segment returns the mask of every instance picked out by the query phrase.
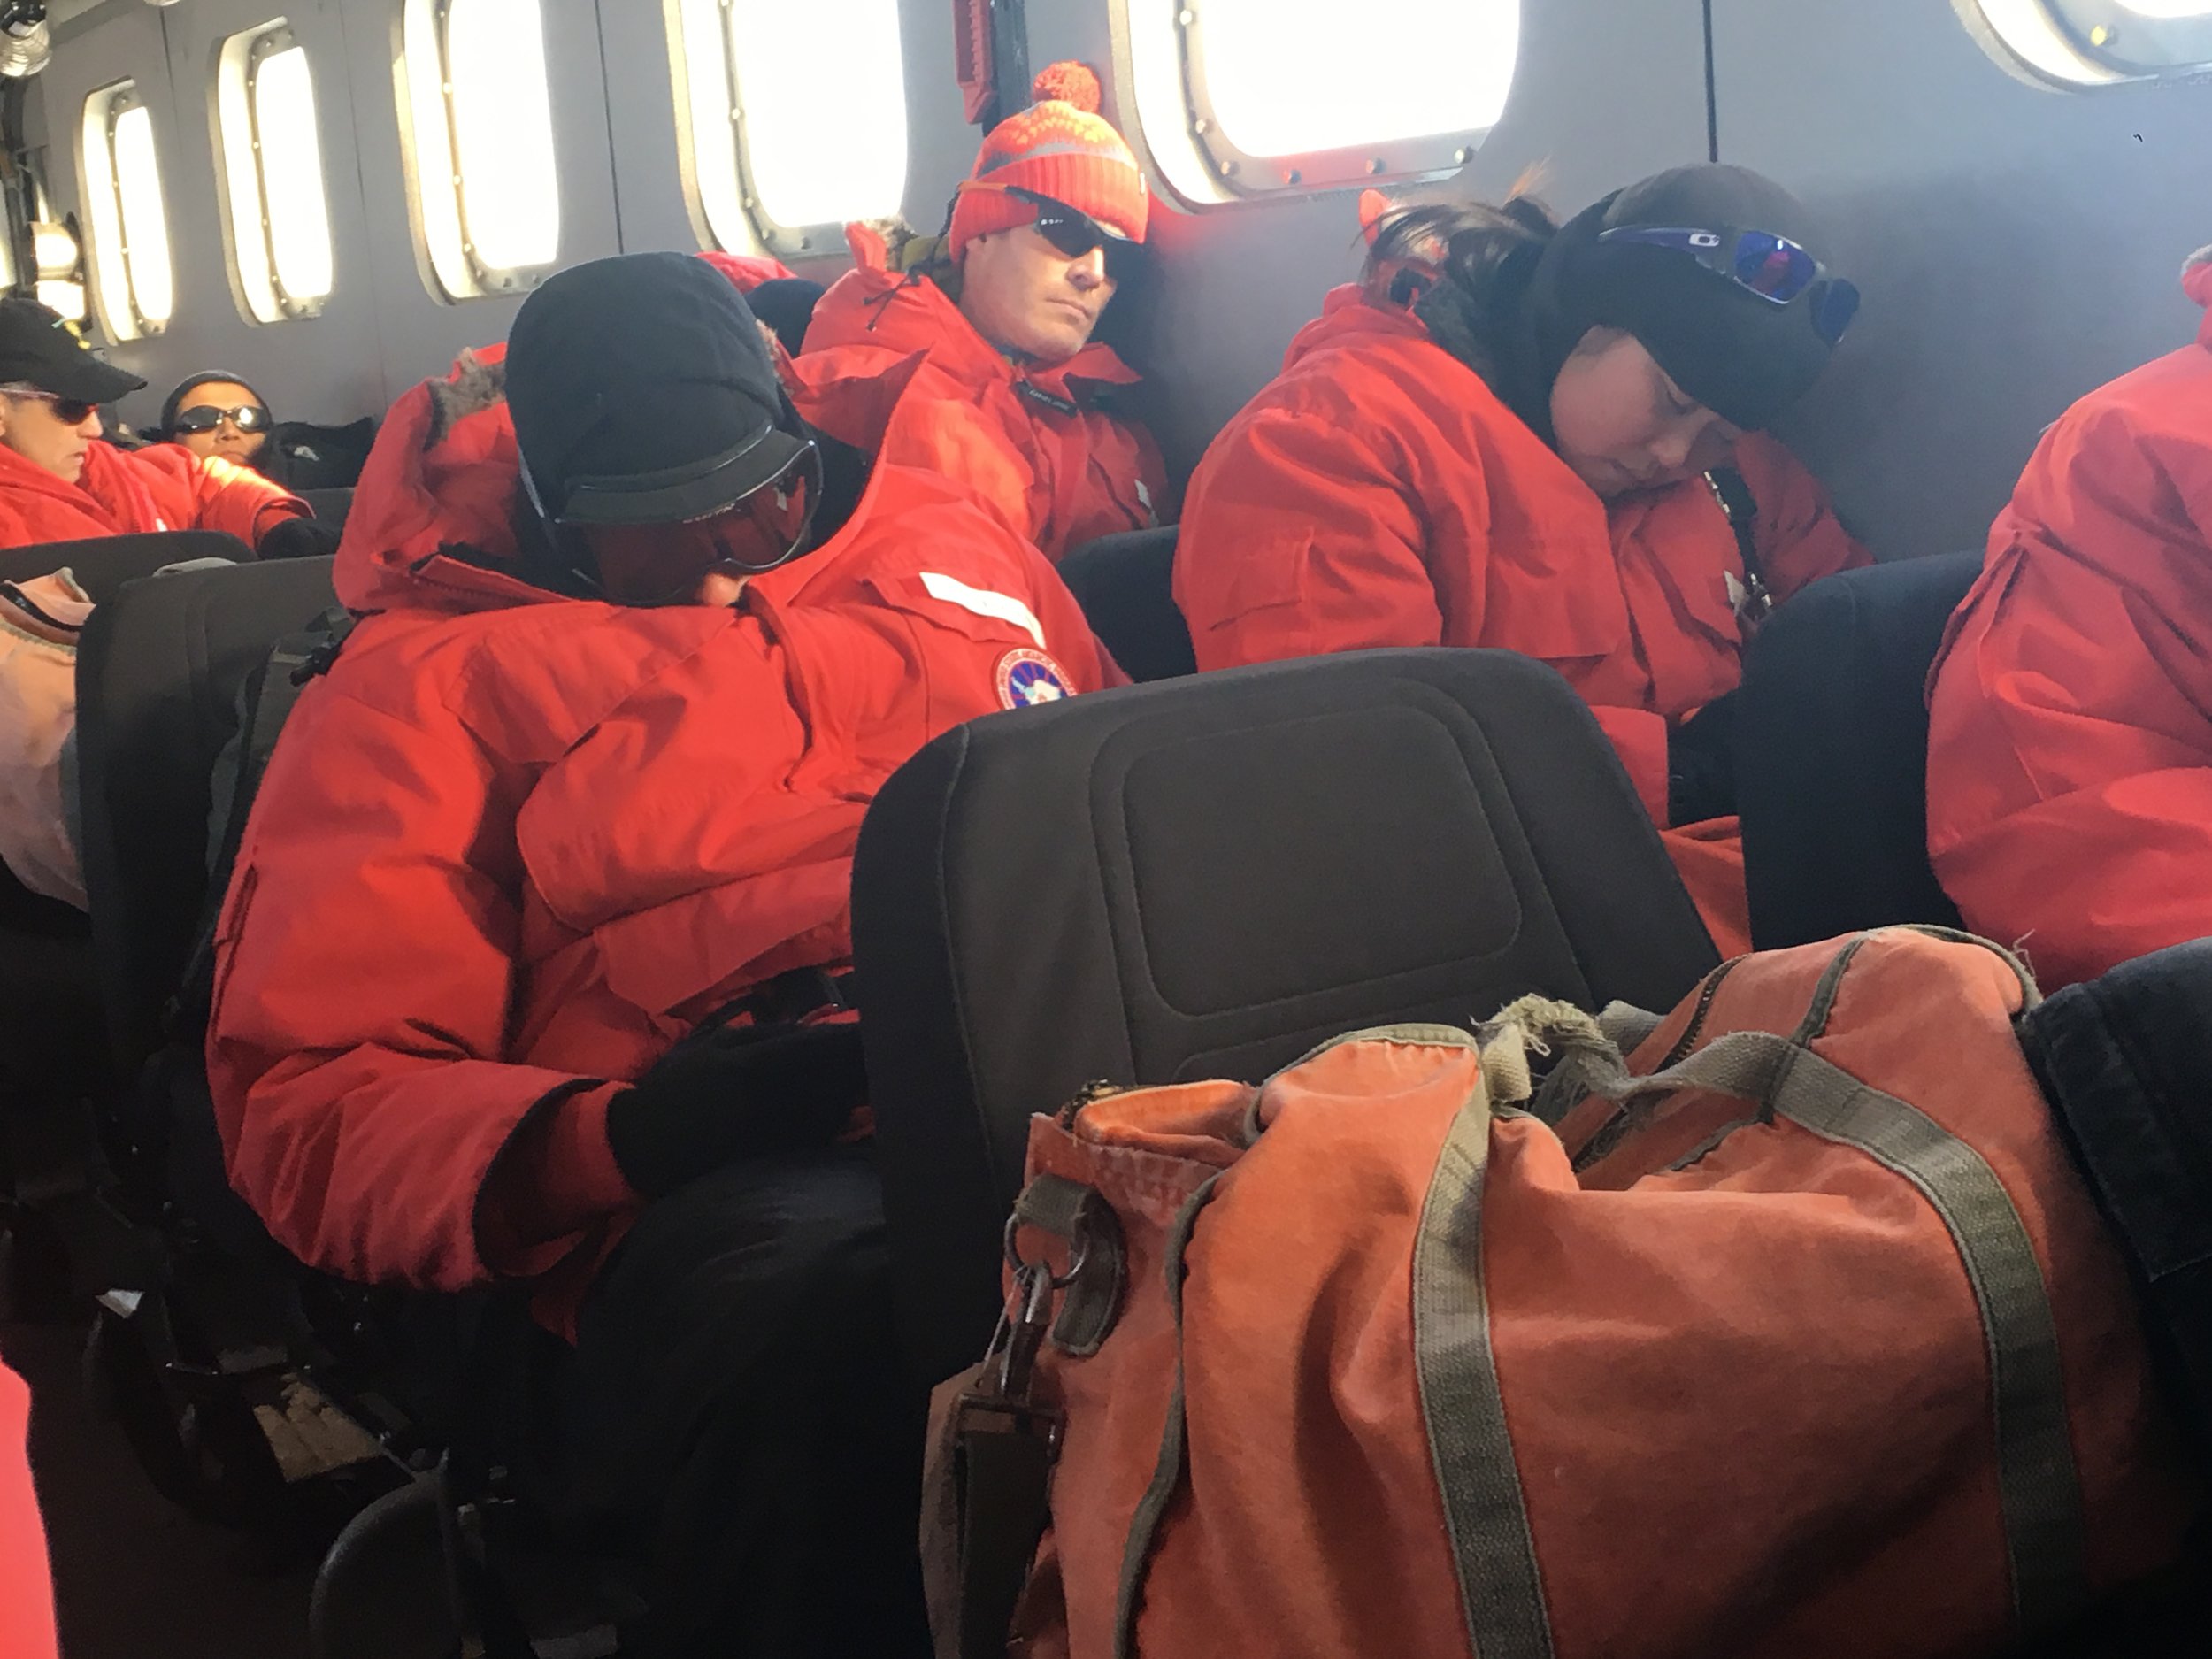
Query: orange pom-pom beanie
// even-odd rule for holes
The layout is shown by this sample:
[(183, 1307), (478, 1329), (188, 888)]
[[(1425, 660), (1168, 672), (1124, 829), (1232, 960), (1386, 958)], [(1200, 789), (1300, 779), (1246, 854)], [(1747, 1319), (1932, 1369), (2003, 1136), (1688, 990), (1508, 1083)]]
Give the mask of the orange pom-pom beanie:
[[(1001, 122), (984, 141), (968, 183), (1018, 187), (1065, 204), (1137, 242), (1145, 240), (1150, 197), (1133, 151), (1101, 114), (1102, 91), (1096, 74), (1083, 64), (1070, 61), (1050, 65), (1034, 79), (1033, 104)], [(956, 261), (973, 237), (1031, 223), (1036, 216), (1035, 205), (1001, 188), (975, 189), (963, 186), (951, 219), (948, 251)]]

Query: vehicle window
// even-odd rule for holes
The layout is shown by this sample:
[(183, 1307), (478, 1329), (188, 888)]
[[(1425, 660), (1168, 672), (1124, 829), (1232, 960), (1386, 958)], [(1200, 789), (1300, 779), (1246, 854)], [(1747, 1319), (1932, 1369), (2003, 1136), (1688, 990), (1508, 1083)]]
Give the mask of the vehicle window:
[[(1137, 80), (1136, 111), (1148, 146), (1180, 193), (1204, 201), (1322, 188), (1352, 182), (1437, 176), (1461, 167), (1503, 111), (1519, 51), (1519, 0), (1368, 0), (1353, 27), (1337, 0), (1122, 0)], [(1178, 152), (1199, 162), (1195, 170), (1176, 165)]]
[(555, 265), (560, 254), (560, 207), (541, 9), (538, 0), (405, 0), (402, 27), (403, 106), (419, 234), (435, 291), (450, 301), (518, 291), (532, 286)]
[(249, 319), (263, 325), (318, 314), (334, 285), (334, 258), (312, 76), (307, 55), (283, 19), (227, 39), (219, 58), (216, 110), (218, 151), (221, 157), (233, 271)]
[[(782, 0), (675, 0), (670, 8), (670, 33), (694, 221), (703, 243), (740, 251), (760, 246), (785, 255), (833, 251), (842, 247), (838, 229), (845, 221), (895, 215), (902, 204), (908, 164), (907, 116), (897, 0), (810, 0), (802, 7)], [(833, 119), (825, 119), (821, 42), (837, 41)]]
[(2005, 67), (2042, 84), (2078, 88), (2212, 73), (2212, 0), (1957, 0), (1962, 14), (1977, 38)]
[(81, 145), (86, 200), (91, 225), (93, 264), (102, 324), (111, 337), (126, 341), (160, 332), (172, 318), (174, 298), (171, 257), (152, 119), (134, 81), (126, 81), (93, 93), (85, 104)]

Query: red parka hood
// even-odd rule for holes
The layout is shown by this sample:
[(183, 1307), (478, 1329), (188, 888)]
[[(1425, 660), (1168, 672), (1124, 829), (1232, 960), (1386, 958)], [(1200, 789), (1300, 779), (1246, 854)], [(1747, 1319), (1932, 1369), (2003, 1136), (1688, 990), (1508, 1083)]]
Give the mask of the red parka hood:
[[(856, 267), (831, 286), (816, 309), (805, 342), (808, 352), (841, 346), (870, 344), (897, 352), (929, 352), (941, 370), (969, 384), (981, 385), (1013, 378), (1017, 366), (974, 328), (949, 294), (926, 274), (893, 271), (884, 237), (866, 226), (853, 226), (847, 232)], [(1133, 386), (1141, 378), (1110, 347), (1094, 340), (1072, 357), (1058, 364), (1029, 363), (1021, 366), (1021, 376), (1043, 390), (1066, 397), (1071, 381), (1105, 386)]]
[(1428, 339), (1427, 328), (1409, 311), (1382, 308), (1369, 303), (1358, 284), (1345, 284), (1332, 289), (1325, 297), (1321, 313), (1300, 329), (1286, 349), (1282, 368), (1286, 372), (1316, 352), (1352, 341), (1389, 339)]

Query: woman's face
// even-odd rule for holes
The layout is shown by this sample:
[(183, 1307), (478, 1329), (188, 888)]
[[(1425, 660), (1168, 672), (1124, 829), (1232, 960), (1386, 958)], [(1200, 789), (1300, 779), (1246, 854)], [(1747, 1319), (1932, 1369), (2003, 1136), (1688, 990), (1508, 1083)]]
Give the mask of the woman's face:
[(1618, 329), (1600, 326), (1586, 333), (1561, 370), (1550, 396), (1555, 449), (1568, 465), (1600, 497), (1609, 500), (1636, 492), (1662, 488), (1707, 472), (1727, 460), (1742, 431), (1682, 393), (1636, 337)]
[(179, 406), (180, 422), (187, 412), (197, 409), (225, 411), (219, 424), (204, 431), (179, 431), (175, 440), (201, 457), (217, 457), (239, 465), (251, 465), (268, 442), (266, 411), (263, 411), (261, 429), (252, 432), (242, 431), (231, 411), (244, 407), (261, 408), (260, 400), (250, 388), (234, 382), (212, 381), (198, 386), (185, 396)]

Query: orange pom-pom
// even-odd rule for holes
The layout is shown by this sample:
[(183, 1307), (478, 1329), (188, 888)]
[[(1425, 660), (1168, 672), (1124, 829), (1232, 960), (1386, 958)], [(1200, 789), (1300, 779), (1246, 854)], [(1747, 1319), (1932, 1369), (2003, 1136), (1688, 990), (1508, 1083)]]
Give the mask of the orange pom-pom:
[(1383, 219), (1394, 210), (1396, 204), (1380, 190), (1369, 188), (1363, 189), (1357, 199), (1358, 219), (1366, 241), (1371, 245), (1376, 240)]
[(1095, 114), (1102, 108), (1102, 88), (1097, 74), (1087, 65), (1077, 60), (1064, 60), (1048, 65), (1036, 75), (1033, 84), (1033, 103), (1055, 100), (1070, 104), (1083, 112)]

